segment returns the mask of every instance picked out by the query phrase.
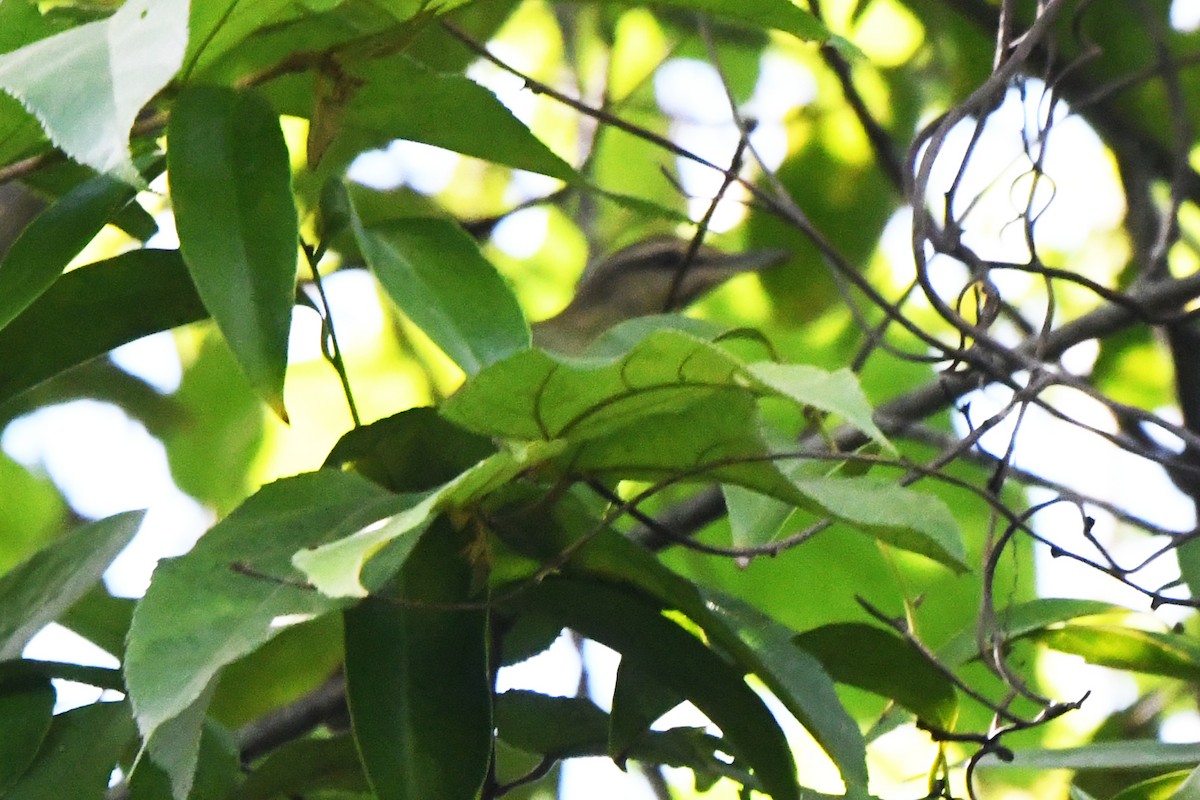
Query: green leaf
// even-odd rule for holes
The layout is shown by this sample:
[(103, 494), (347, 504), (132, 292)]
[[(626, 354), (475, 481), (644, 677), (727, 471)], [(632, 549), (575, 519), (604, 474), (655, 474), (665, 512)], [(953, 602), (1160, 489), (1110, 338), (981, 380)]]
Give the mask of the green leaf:
[(1182, 635), (1155, 632), (1115, 625), (1065, 625), (1059, 628), (1038, 632), (1035, 636), (1039, 641), (1056, 650), (1081, 656), (1089, 663), (1120, 669), (1159, 675), (1193, 681), (1200, 680), (1200, 646), (1191, 639)]
[(366, 598), (369, 593), (361, 579), (361, 573), (368, 560), (389, 544), (403, 536), (407, 547), (412, 547), (436, 515), (438, 503), (442, 496), (440, 492), (433, 492), (425, 496), (419, 503), (403, 510), (379, 524), (375, 522), (351, 535), (315, 548), (299, 550), (293, 556), (292, 563), (316, 590), (331, 598)]
[(237, 784), (241, 766), (236, 742), (231, 733), (208, 721), (200, 734), (193, 771), (186, 776), (191, 783), (190, 791), (184, 796), (173, 788), (171, 776), (150, 759), (144, 758), (138, 761), (129, 781), (128, 800), (163, 800), (168, 797), (185, 798), (192, 800), (213, 800), (230, 797)]
[[(1011, 640), (1030, 634), (1056, 624), (1083, 617), (1109, 615), (1128, 616), (1130, 609), (1099, 601), (1068, 598), (1039, 598), (1031, 601), (1011, 605), (997, 610), (996, 622), (1002, 635)], [(938, 657), (949, 666), (956, 667), (978, 656), (978, 623), (973, 620), (969, 626), (958, 633), (949, 641), (938, 649)]]
[(17, 658), (26, 644), (36, 633), (70, 607), (94, 586), (108, 566), (135, 534), (145, 513), (140, 511), (124, 513), (76, 528), (0, 578), (0, 660)]
[(393, 492), (418, 492), (436, 488), (495, 452), (496, 448), (490, 439), (467, 432), (443, 419), (434, 408), (417, 407), (348, 431), (332, 449), (324, 464), (324, 468), (350, 468)]
[(188, 27), (190, 34), (186, 57), (188, 71), (192, 72), (213, 62), (262, 27), (272, 22), (279, 23), (295, 4), (289, 0), (258, 0), (252, 3), (246, 3), (239, 0), (208, 0), (192, 3)]
[(473, 800), (483, 785), (491, 755), (492, 718), (486, 609), (446, 608), (471, 601), (472, 565), (463, 557), (464, 541), (446, 524), (440, 524), (423, 537), (390, 589), (399, 599), (371, 597), (344, 613), (347, 696), (356, 741), (370, 782), (379, 800), (422, 800), (433, 797), (449, 800)]
[(22, 233), (0, 263), (0, 329), (7, 325), (60, 277), (64, 268), (91, 240), (117, 211), (134, 197), (135, 192), (128, 184), (106, 176), (100, 176), (83, 182), (61, 197), (35, 219)]
[(396, 305), (469, 375), (477, 374), (481, 369), (530, 346), (529, 326), (513, 293), (491, 263), (483, 257), (474, 241), (453, 222), (434, 218), (394, 220), (365, 228), (356, 214), (353, 220), (355, 234), (364, 258)]
[(618, 667), (612, 699), (607, 739), (607, 753), (617, 765), (623, 768), (630, 752), (639, 739), (646, 735), (651, 725), (663, 715), (683, 702), (684, 698), (664, 687), (650, 676), (638, 670), (630, 668), (627, 662)]
[(1156, 740), (1127, 740), (1129, 741), (1098, 742), (1076, 747), (1052, 748), (1022, 748), (1013, 750), (1014, 757), (1010, 762), (991, 756), (982, 759), (979, 767), (991, 769), (1068, 769), (1072, 770), (1163, 769), (1200, 763), (1200, 746), (1193, 744), (1169, 743)]
[(801, 634), (794, 639), (797, 646), (814, 656), (835, 681), (851, 685), (891, 699), (916, 714), (919, 719), (945, 730), (952, 728), (958, 713), (957, 697), (952, 683), (940, 672), (912, 645), (894, 634), (868, 624), (847, 622), (827, 625)]
[(127, 704), (120, 702), (88, 705), (55, 716), (34, 762), (5, 796), (5, 800), (60, 800), (64, 798), (98, 798), (103, 796), (118, 760), (137, 734)]
[(343, 660), (341, 615), (331, 614), (289, 627), (254, 651), (223, 668), (218, 687), (208, 708), (210, 718), (231, 729), (238, 729), (319, 689), (339, 668)]
[[(605, 337), (587, 358), (556, 357), (539, 350), (522, 351), (480, 373), (442, 406), (446, 418), (478, 433), (525, 440), (564, 438), (573, 442), (606, 439), (585, 445), (576, 466), (608, 470), (628, 469), (631, 475), (652, 475), (698, 468), (726, 459), (762, 459), (767, 455), (749, 399), (755, 395), (780, 396), (804, 406), (814, 403), (868, 426), (871, 414), (852, 376), (807, 368), (791, 373), (745, 366), (736, 356), (700, 336), (713, 333), (710, 325), (688, 331), (641, 324)], [(766, 460), (759, 463), (743, 463), (706, 471), (705, 478), (744, 485), (799, 505), (810, 505)], [(754, 370), (762, 372), (774, 382), (759, 379)], [(717, 409), (730, 409), (727, 420)], [(692, 414), (698, 418), (685, 421), (682, 414)]]
[(588, 699), (580, 697), (553, 697), (526, 690), (509, 690), (496, 696), (495, 721), (499, 737), (512, 746), (528, 752), (559, 759), (601, 754), (609, 727), (609, 716)]
[(869, 476), (851, 478), (793, 477), (793, 483), (800, 492), (832, 515), (861, 527), (880, 540), (902, 549), (921, 554), (962, 574), (969, 569), (958, 523), (943, 501), (932, 495), (907, 489), (885, 480)]
[(403, 501), (353, 474), (322, 470), (269, 484), (204, 535), (189, 554), (160, 562), (149, 590), (137, 606), (129, 636), (125, 665), (129, 694), (144, 739), (193, 704), (222, 668), (265, 643), (288, 627), (345, 605), (302, 584), (289, 561), (297, 549), (335, 538), (394, 512)]
[(1112, 796), (1111, 800), (1167, 800), (1174, 797), (1176, 792), (1180, 790), (1190, 775), (1192, 771), (1184, 770), (1166, 774), (1145, 780), (1132, 785)]
[(736, 547), (754, 547), (766, 544), (776, 538), (788, 518), (795, 510), (795, 506), (771, 496), (730, 484), (722, 484), (721, 490), (725, 500), (730, 528), (732, 544)]
[(50, 140), (76, 161), (136, 186), (145, 184), (131, 160), (128, 143), (131, 128), (142, 108), (162, 90), (180, 68), (187, 41), (188, 0), (129, 0), (108, 19), (81, 25), (0, 56), (0, 87), (19, 100), (38, 119)]
[(823, 42), (829, 39), (831, 35), (827, 28), (812, 14), (786, 0), (653, 0), (652, 5), (683, 9), (721, 17), (758, 27), (774, 29), (790, 33), (803, 40)]
[(1200, 800), (1200, 766), (1191, 771), (1187, 777), (1171, 796), (1171, 800)]
[(567, 626), (620, 652), (631, 668), (643, 670), (665, 686), (688, 698), (722, 730), (731, 754), (753, 769), (763, 791), (780, 800), (797, 800), (800, 796), (791, 753), (784, 735), (763, 702), (746, 684), (742, 674), (673, 622), (662, 616), (658, 608), (635, 594), (601, 582), (580, 579), (548, 578), (527, 594), (528, 603), (539, 611), (554, 614)]
[(9, 52), (60, 31), (62, 26), (55, 25), (53, 20), (40, 12), (35, 2), (6, 2), (0, 5), (0, 52)]
[(807, 406), (842, 417), (847, 422), (893, 452), (895, 448), (873, 421), (873, 410), (862, 389), (857, 376), (847, 368), (831, 372), (809, 365), (760, 362), (748, 365), (747, 371), (765, 386), (803, 406)]
[(0, 728), (0, 795), (7, 796), (6, 791), (30, 766), (50, 728), (56, 693), (47, 677), (25, 674), (0, 681), (0, 718), (5, 722)]
[(510, 167), (540, 173), (568, 182), (580, 181), (579, 175), (535, 136), (488, 90), (463, 75), (435, 73), (403, 54), (376, 61), (359, 76), (366, 81), (347, 105), (343, 126), (382, 142), (399, 139), (422, 142)]
[(136, 784), (141, 772), (149, 772), (154, 776), (147, 779), (152, 783), (159, 783), (159, 770), (165, 775), (171, 796), (177, 800), (187, 800), (194, 782), (200, 755), (202, 735), (205, 725), (207, 707), (216, 688), (216, 681), (211, 681), (205, 689), (180, 713), (164, 722), (146, 737), (132, 780)]
[(362, 793), (369, 791), (353, 738), (347, 734), (326, 739), (303, 739), (290, 741), (270, 753), (247, 777), (236, 796), (240, 800), (272, 800), (276, 798), (297, 796), (325, 789), (339, 789)]
[[(498, 695), (496, 699), (496, 732), (503, 742), (527, 752), (562, 758), (605, 755), (606, 739), (610, 724), (610, 717), (586, 698), (546, 696), (535, 692), (514, 690)], [(728, 777), (751, 788), (759, 788), (754, 776), (716, 756), (716, 751), (723, 751), (723, 742), (700, 729), (676, 728), (665, 731), (646, 732), (625, 755), (646, 764), (660, 764), (693, 770), (698, 786), (709, 786), (720, 777)]]
[(0, 662), (0, 683), (12, 680), (20, 680), (23, 676), (34, 675), (49, 679), (61, 679), (89, 685), (99, 688), (123, 692), (125, 688), (120, 669), (81, 665), (72, 663), (27, 659)]
[(606, 435), (589, 439), (569, 451), (564, 459), (573, 470), (646, 480), (719, 481), (740, 485), (798, 505), (808, 505), (803, 494), (798, 493), (768, 456), (769, 451), (760, 434), (761, 427), (756, 404), (747, 392), (735, 390), (705, 390), (688, 406), (670, 413), (634, 417), (632, 422)]
[[(543, 560), (571, 548), (576, 554), (563, 568), (570, 574), (635, 586), (666, 608), (677, 609), (702, 630), (715, 647), (719, 648), (744, 670), (754, 673), (797, 719), (805, 726), (833, 761), (853, 791), (866, 785), (865, 746), (858, 728), (838, 698), (832, 681), (816, 660), (796, 648), (791, 639), (797, 633), (734, 598), (712, 592), (702, 596), (694, 585), (667, 568), (654, 556), (611, 528), (596, 532), (594, 519), (580, 508), (578, 521), (556, 520), (570, 530), (570, 536), (586, 536), (590, 539), (582, 545), (568, 537), (557, 539), (547, 536), (531, 554)], [(560, 514), (574, 507), (563, 499), (559, 503)], [(677, 686), (662, 680), (663, 685), (679, 691)]]
[(629, 424), (635, 418), (680, 411), (715, 389), (736, 388), (741, 365), (735, 357), (710, 343), (676, 330), (651, 330), (625, 352), (594, 359), (572, 359), (535, 350), (523, 351), (478, 374), (444, 404), (441, 412), (453, 422), (478, 433), (523, 440), (569, 438), (578, 441), (603, 435)]
[[(177, 250), (136, 250), (65, 274), (0, 333), (0, 406), (24, 391), (72, 367), (143, 336), (200, 320), (208, 315), (197, 296)], [(71, 325), (63, 325), (62, 320), (71, 320)]]
[(295, 284), (298, 247), (298, 220), (292, 196), (289, 156), (276, 113), (259, 95), (206, 86), (185, 88), (174, 104), (167, 132), (169, 181), (181, 250), (197, 290), (253, 386), (282, 419), (286, 419), (282, 394)]
[(859, 729), (838, 698), (831, 679), (817, 660), (793, 644), (795, 632), (742, 601), (711, 592), (706, 595), (707, 606), (752, 654), (758, 663), (754, 671), (772, 692), (810, 733), (838, 768), (850, 794), (860, 796), (866, 792), (867, 774), (865, 743)]
[(368, 561), (386, 546), (403, 536), (406, 543), (413, 540), (443, 508), (465, 505), (504, 485), (525, 470), (558, 453), (562, 449), (555, 443), (545, 443), (514, 452), (503, 451), (490, 456), (439, 488), (422, 496), (415, 502), (385, 520), (371, 519), (371, 524), (343, 538), (317, 547), (297, 551), (291, 561), (318, 590), (332, 597), (364, 597), (369, 593), (360, 576)]

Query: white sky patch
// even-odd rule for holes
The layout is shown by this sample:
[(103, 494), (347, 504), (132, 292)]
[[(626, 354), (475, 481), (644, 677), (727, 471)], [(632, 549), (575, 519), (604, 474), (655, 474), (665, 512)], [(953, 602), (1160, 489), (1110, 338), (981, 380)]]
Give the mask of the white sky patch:
[(645, 779), (635, 771), (623, 772), (608, 757), (589, 757), (564, 760), (562, 764), (558, 796), (575, 800), (610, 800), (618, 797), (622, 800), (655, 800), (655, 794)]
[(172, 332), (166, 331), (150, 335), (121, 346), (111, 352), (111, 358), (122, 370), (144, 380), (161, 393), (170, 393), (178, 389), (182, 379), (182, 366)]
[(699, 124), (716, 125), (728, 122), (731, 116), (720, 75), (712, 65), (704, 61), (688, 58), (674, 58), (665, 62), (654, 74), (654, 84), (657, 103), (664, 114), (674, 118)]
[[(89, 666), (116, 668), (120, 666), (119, 661), (107, 652), (67, 628), (51, 623), (31, 639), (22, 652), (22, 658), (35, 660), (62, 661)], [(55, 679), (52, 683), (56, 692), (55, 715), (77, 707), (91, 704), (103, 698), (107, 700), (121, 698), (121, 693), (75, 682)]]
[[(669, 59), (654, 75), (657, 104), (664, 113), (675, 120), (671, 127), (671, 137), (677, 144), (716, 165), (726, 167), (736, 151), (741, 134), (733, 120), (719, 72), (709, 63), (694, 59)], [(805, 67), (783, 56), (767, 51), (760, 61), (760, 74), (751, 99), (741, 111), (745, 117), (758, 123), (751, 135), (751, 143), (768, 170), (777, 169), (788, 152), (787, 132), (783, 122), (797, 108), (812, 102), (816, 95), (815, 79)], [(707, 212), (724, 179), (722, 173), (688, 159), (676, 158), (676, 168), (680, 184), (687, 195), (689, 216), (698, 221)], [(710, 228), (717, 233), (730, 230), (745, 218), (748, 192), (735, 184), (728, 189), (712, 218)], [(745, 162), (752, 163), (753, 157), (747, 153)]]
[(377, 149), (363, 152), (354, 159), (347, 172), (348, 179), (368, 188), (384, 191), (400, 187), (404, 182), (405, 177), (403, 169), (398, 160), (386, 149)]
[[(1125, 452), (1096, 435), (1050, 416), (1043, 409), (1028, 408), (1017, 436), (1014, 464), (1038, 475), (1112, 503), (1152, 523), (1177, 531), (1190, 530), (1195, 523), (1194, 506), (1172, 485), (1159, 465)], [(1035, 550), (1038, 596), (1098, 599), (1149, 612), (1147, 597), (1088, 565), (1066, 556), (1053, 557), (1049, 548), (1039, 545)], [(1110, 515), (1090, 505), (1086, 511), (1097, 520), (1091, 532), (1123, 568), (1133, 568), (1165, 544), (1163, 540), (1117, 524)], [(1076, 506), (1063, 502), (1040, 511), (1031, 521), (1032, 528), (1059, 548), (1104, 564), (1101, 553), (1082, 535), (1082, 519)], [(1049, 392), (1046, 397), (1069, 417), (1110, 432), (1116, 427), (1104, 407), (1076, 391), (1063, 389)], [(1157, 589), (1180, 576), (1174, 552), (1167, 552), (1130, 578), (1147, 589)], [(1003, 387), (990, 387), (962, 398), (970, 403), (973, 423), (978, 425), (1006, 404), (1011, 393)], [(981, 447), (994, 454), (1004, 453), (1016, 418), (1015, 413), (980, 439)], [(1166, 604), (1154, 613), (1167, 624), (1176, 622), (1192, 612)], [(1054, 496), (1049, 490), (1031, 488), (1028, 493), (1032, 504), (1048, 501)], [(961, 433), (967, 429), (960, 416), (955, 414), (955, 424)]]
[[(322, 282), (328, 299), (339, 344), (344, 352), (371, 346), (384, 331), (386, 320), (374, 278), (365, 269), (345, 269), (323, 277)], [(293, 315), (289, 343), (289, 363), (294, 364), (323, 358), (321, 348), (322, 326), (320, 318), (312, 309), (297, 307)], [(311, 294), (314, 301), (320, 302), (314, 290)]]
[(434, 195), (448, 187), (462, 158), (460, 154), (438, 147), (418, 142), (397, 139), (384, 148), (364, 152), (353, 161), (347, 173), (349, 179), (366, 187), (382, 191), (391, 190), (406, 184), (421, 194)]
[(281, 629), (291, 627), (304, 622), (314, 619), (315, 615), (310, 613), (300, 614), (299, 613), (276, 616), (270, 622), (268, 627), (271, 629)]
[(538, 252), (543, 245), (549, 225), (549, 211), (543, 207), (530, 207), (505, 216), (494, 229), (491, 235), (491, 242), (508, 256), (518, 259), (528, 259)]
[(5, 430), (0, 445), (15, 460), (28, 467), (42, 467), (66, 495), (73, 508), (85, 517), (97, 519), (124, 511), (149, 507), (155, 499), (172, 488), (164, 446), (116, 406), (91, 400), (80, 400), (40, 409), (11, 423)]
[(506, 201), (515, 205), (525, 201), (548, 196), (561, 186), (562, 182), (555, 178), (538, 173), (524, 170), (513, 170), (510, 183), (506, 189), (505, 196)]
[[(1078, 250), (1095, 231), (1112, 229), (1119, 224), (1124, 213), (1124, 202), (1114, 166), (1097, 134), (1080, 118), (1072, 115), (1064, 102), (1053, 105), (1054, 122), (1042, 141), (1037, 138), (1052, 107), (1040, 80), (1027, 80), (1024, 101), (1017, 90), (1010, 90), (1001, 106), (989, 117), (962, 175), (957, 175), (977, 123), (971, 118), (952, 128), (930, 173), (927, 196), (936, 218), (941, 220), (943, 199), (957, 177), (960, 181), (954, 201), (954, 215), (964, 226), (963, 241), (983, 258), (1002, 261), (1025, 262), (1029, 257), (1019, 216), (1027, 211), (1036, 218), (1035, 236), (1039, 249), (1068, 252)], [(1044, 176), (1032, 181), (1030, 156), (1037, 157), (1041, 146), (1045, 146)], [(996, 273), (992, 280), (1004, 279), (1025, 285), (1034, 280), (1032, 276)], [(1022, 134), (1032, 142), (1028, 155), (1023, 149)], [(1110, 277), (1090, 275), (1100, 281)], [(1027, 203), (1032, 190), (1035, 200)]]
[(760, 73), (753, 94), (743, 110), (748, 117), (763, 121), (780, 122), (792, 115), (796, 109), (814, 102), (817, 97), (817, 81), (807, 67), (791, 58), (768, 49), (760, 59)]
[[(537, 100), (536, 95), (528, 89), (524, 80), (489, 61), (479, 59), (466, 69), (466, 76), (494, 93), (499, 100), (519, 119), (528, 125), (533, 116)], [(488, 48), (502, 61), (509, 64), (518, 64), (522, 61), (521, 54), (510, 45), (500, 41), (491, 41)]]
[(10, 423), (0, 440), (0, 445), (10, 457), (29, 468), (46, 472), (78, 513), (94, 520), (129, 510), (148, 509), (147, 516), (135, 537), (108, 569), (105, 576), (109, 591), (118, 596), (135, 597), (143, 595), (159, 558), (186, 553), (213, 521), (212, 513), (176, 487), (171, 479), (164, 446), (118, 407), (89, 399), (43, 408)]
[(564, 632), (560, 634), (548, 649), (520, 663), (501, 668), (497, 676), (496, 691), (502, 692), (514, 689), (527, 689), (553, 696), (575, 696), (579, 684), (581, 665), (580, 655), (569, 635)]
[(1186, 33), (1195, 32), (1200, 26), (1200, 0), (1174, 0), (1171, 5), (1170, 12), (1170, 23), (1175, 30)]
[(1160, 740), (1170, 743), (1193, 743), (1200, 742), (1200, 713), (1194, 710), (1186, 710), (1171, 714), (1164, 719), (1159, 732)]

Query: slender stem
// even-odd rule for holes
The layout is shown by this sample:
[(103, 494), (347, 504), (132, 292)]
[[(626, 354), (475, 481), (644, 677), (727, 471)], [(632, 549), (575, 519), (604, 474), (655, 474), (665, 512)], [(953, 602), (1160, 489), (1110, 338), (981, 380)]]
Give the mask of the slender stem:
[(314, 249), (302, 242), (302, 249), (305, 254), (313, 283), (316, 288), (321, 304), (320, 315), (322, 319), (322, 352), (327, 361), (332, 365), (338, 376), (354, 427), (361, 427), (362, 423), (353, 395), (341, 350), (336, 333), (331, 309), (317, 265), (319, 257)]

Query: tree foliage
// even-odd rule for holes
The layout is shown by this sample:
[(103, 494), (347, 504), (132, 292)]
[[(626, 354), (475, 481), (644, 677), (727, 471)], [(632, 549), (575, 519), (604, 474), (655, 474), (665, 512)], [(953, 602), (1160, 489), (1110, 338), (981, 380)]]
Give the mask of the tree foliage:
[[(1017, 786), (1051, 796), (1183, 797), (1195, 791), (1196, 748), (1158, 740), (1170, 715), (1195, 711), (1197, 553), (1190, 528), (1103, 488), (1093, 462), (1149, 467), (1142, 492), (1200, 502), (1200, 341), (1189, 311), (1199, 294), (1192, 121), (1200, 87), (1182, 2), (919, 0), (661, 0), (644, 4), (526, 0), (263, 0), (0, 0), (0, 425), (81, 397), (113, 404), (164, 444), (175, 483), (220, 516), (188, 553), (161, 562), (142, 598), (111, 597), (101, 578), (143, 519), (136, 509), (97, 520), (75, 513), (36, 463), (0, 462), (0, 793), (3, 797), (444, 799), (553, 796), (562, 761), (596, 755), (645, 774), (660, 796), (970, 797)], [(728, 283), (686, 317), (666, 313), (626, 320), (572, 354), (542, 345), (537, 322), (565, 304), (584, 262), (665, 233), (679, 238), (666, 310), (714, 247), (783, 262)], [(620, 654), (611, 699), (501, 687), (503, 671), (545, 651), (565, 632)], [(152, 334), (171, 337), (183, 368), (179, 387), (165, 392), (113, 361), (113, 349)], [(32, 636), (55, 621), (115, 656), (115, 670), (21, 657)], [(1065, 653), (1136, 679), (1140, 700), (1127, 710), (1055, 672)], [(59, 679), (109, 690), (94, 703), (53, 714)], [(708, 727), (655, 723), (687, 700)], [(371, 290), (339, 305), (335, 284), (369, 275)]]

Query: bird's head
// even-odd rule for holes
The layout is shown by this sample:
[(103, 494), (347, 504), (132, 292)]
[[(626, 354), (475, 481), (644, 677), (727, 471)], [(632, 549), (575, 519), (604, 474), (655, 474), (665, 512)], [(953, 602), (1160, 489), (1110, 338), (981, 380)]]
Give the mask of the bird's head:
[(689, 242), (665, 236), (651, 238), (619, 250), (587, 267), (581, 277), (572, 301), (560, 314), (534, 326), (534, 342), (540, 346), (564, 352), (579, 352), (610, 327), (636, 317), (681, 310), (737, 274), (765, 269), (786, 261), (788, 252), (780, 250), (757, 250), (744, 253), (728, 254), (702, 244), (688, 261)]

